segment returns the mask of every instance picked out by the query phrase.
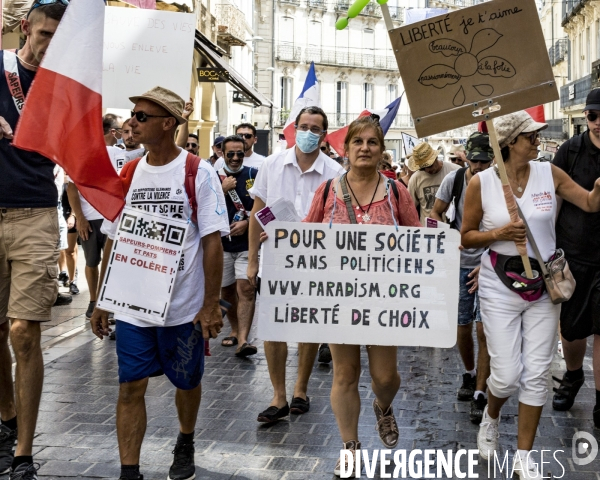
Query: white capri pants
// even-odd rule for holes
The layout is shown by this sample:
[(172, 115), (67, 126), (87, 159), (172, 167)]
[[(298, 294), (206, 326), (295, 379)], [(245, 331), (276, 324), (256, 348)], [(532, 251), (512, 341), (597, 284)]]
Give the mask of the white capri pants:
[(486, 383), (490, 391), (496, 398), (507, 398), (519, 390), (519, 402), (532, 406), (542, 406), (546, 403), (548, 390), (548, 374), (557, 344), (556, 338), (561, 305), (553, 305), (546, 293), (536, 302), (527, 302), (501, 284), (499, 288), (506, 290), (507, 295), (502, 298), (480, 298), (481, 315), (490, 358), (491, 374)]

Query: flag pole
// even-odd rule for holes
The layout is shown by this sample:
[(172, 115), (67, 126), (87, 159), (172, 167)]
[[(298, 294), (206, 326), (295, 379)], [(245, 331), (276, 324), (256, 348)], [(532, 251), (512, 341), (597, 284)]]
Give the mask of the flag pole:
[(382, 13), (383, 18), (388, 32), (392, 30), (394, 27), (390, 12), (389, 13), (389, 8), (386, 0), (386, 3), (380, 3), (380, 6)]
[[(509, 212), (510, 218), (513, 223), (518, 222), (520, 219), (514, 195), (510, 185), (498, 140), (493, 120), (486, 120), (486, 124), (489, 136), (490, 143), (493, 149), (495, 158), (503, 188), (505, 201)], [(527, 253), (527, 240), (519, 243), (515, 242), (518, 252), (521, 257), (525, 271), (525, 276), (530, 279), (534, 278), (530, 260)]]

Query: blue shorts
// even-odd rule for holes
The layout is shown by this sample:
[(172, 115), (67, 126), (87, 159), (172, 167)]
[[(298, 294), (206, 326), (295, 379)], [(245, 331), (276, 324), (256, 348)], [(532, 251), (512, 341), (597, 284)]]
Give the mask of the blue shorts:
[(458, 315), (458, 324), (463, 326), (471, 324), (474, 321), (481, 322), (481, 318), (479, 302), (479, 298), (477, 292), (470, 294), (469, 291), (470, 287), (466, 284), (471, 280), (468, 276), (474, 269), (460, 268), (459, 302)]
[(139, 327), (122, 321), (116, 320), (116, 346), (118, 361), (120, 383), (132, 382), (153, 376), (166, 375), (174, 386), (183, 390), (192, 390), (200, 384), (204, 370), (204, 342), (201, 332), (195, 329), (194, 323), (190, 323), (169, 327)]

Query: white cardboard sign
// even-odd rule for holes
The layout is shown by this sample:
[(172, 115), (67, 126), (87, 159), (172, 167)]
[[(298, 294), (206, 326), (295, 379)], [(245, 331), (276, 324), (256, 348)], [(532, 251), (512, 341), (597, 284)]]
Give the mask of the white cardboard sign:
[(188, 225), (186, 221), (146, 212), (139, 209), (125, 207), (121, 216), (110, 257), (107, 270), (98, 301), (98, 306), (103, 309), (117, 313), (121, 313), (154, 325), (160, 326), (164, 325), (171, 298), (172, 288), (181, 258)]
[(103, 58), (103, 108), (133, 108), (128, 97), (140, 95), (156, 86), (161, 86), (173, 91), (185, 99), (189, 98), (193, 57), (195, 26), (194, 14), (142, 9), (132, 9), (116, 7), (106, 7)]
[(459, 288), (460, 252), (460, 234), (455, 230), (371, 225), (335, 225), (279, 222), (273, 221), (266, 228), (269, 238), (263, 245), (263, 267), (261, 280), (258, 335), (262, 340), (369, 345), (420, 346), (450, 348), (456, 344)]

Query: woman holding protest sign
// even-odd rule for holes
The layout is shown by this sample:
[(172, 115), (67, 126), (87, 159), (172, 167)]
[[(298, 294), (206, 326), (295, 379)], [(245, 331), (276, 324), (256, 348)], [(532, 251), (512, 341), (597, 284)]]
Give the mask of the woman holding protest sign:
[[(314, 223), (361, 224), (420, 226), (420, 221), (409, 193), (401, 183), (387, 178), (378, 171), (378, 164), (384, 150), (384, 136), (377, 114), (359, 118), (350, 124), (345, 140), (345, 147), (351, 168), (346, 174), (322, 184), (316, 191), (309, 214), (304, 221)], [(330, 344), (334, 369), (331, 402), (345, 449), (355, 451), (362, 447), (358, 439), (358, 424), (360, 409), (360, 399), (358, 385), (361, 370), (360, 357), (360, 345)], [(399, 432), (392, 408), (392, 404), (400, 385), (400, 377), (397, 368), (397, 347), (387, 346), (368, 346), (367, 350), (373, 391), (376, 397), (373, 406), (377, 420), (376, 427), (382, 442), (388, 449), (397, 445)], [(334, 473), (340, 475), (339, 460)], [(354, 466), (347, 463), (347, 470), (353, 471)]]
[[(479, 280), (479, 289), (482, 319), (491, 361), (491, 373), (488, 379), (488, 405), (485, 409), (478, 436), (478, 446), (481, 457), (492, 460), (498, 447), (500, 412), (502, 406), (514, 392), (519, 392), (518, 453), (514, 459), (514, 469), (522, 479), (541, 479), (543, 474), (537, 466), (539, 459), (530, 455), (543, 406), (547, 398), (547, 377), (554, 352), (560, 306), (553, 304), (547, 292), (531, 241), (527, 241), (527, 250), (534, 273), (533, 279), (525, 278), (523, 262), (517, 250), (516, 243), (525, 242), (528, 235), (524, 221), (511, 222), (497, 168), (491, 168), (473, 178), (467, 187), (462, 229), (462, 245), (466, 248), (490, 248), (483, 254)], [(520, 216), (525, 222), (544, 262), (557, 258), (563, 253), (556, 250), (555, 221), (557, 210), (556, 194), (587, 212), (600, 211), (600, 180), (596, 181), (593, 192), (588, 192), (573, 182), (565, 172), (546, 162), (537, 162), (540, 131), (547, 128), (547, 124), (535, 122), (528, 113), (521, 111), (498, 118), (494, 121), (510, 185), (515, 196)]]

